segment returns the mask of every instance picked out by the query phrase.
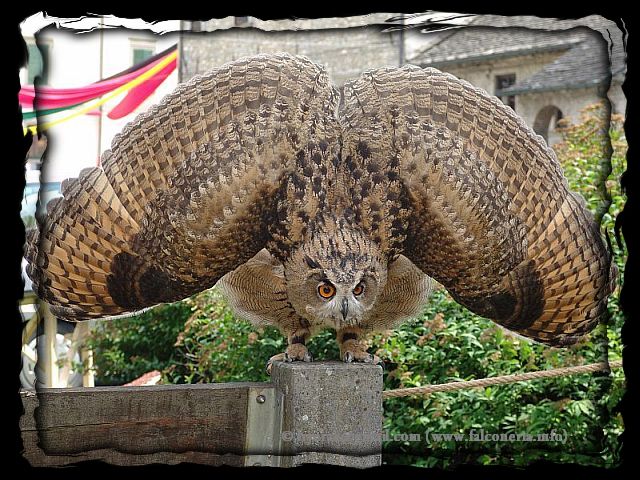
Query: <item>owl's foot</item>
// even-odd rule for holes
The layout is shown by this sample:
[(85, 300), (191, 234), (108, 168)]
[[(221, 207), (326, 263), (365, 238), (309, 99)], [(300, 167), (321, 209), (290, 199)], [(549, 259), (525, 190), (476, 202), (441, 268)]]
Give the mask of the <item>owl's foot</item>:
[(363, 363), (372, 363), (378, 365), (383, 365), (383, 361), (377, 356), (367, 352), (367, 346), (356, 340), (347, 340), (340, 345), (341, 359), (346, 363), (358, 362)]
[(271, 376), (272, 364), (277, 361), (286, 362), (301, 361), (308, 362), (312, 362), (313, 359), (306, 346), (302, 343), (293, 343), (288, 346), (285, 352), (272, 356), (268, 361), (266, 367), (267, 373)]
[(337, 337), (340, 348), (340, 358), (346, 363), (358, 362), (363, 363), (370, 363), (384, 366), (383, 361), (377, 356), (367, 352), (367, 344), (363, 341), (364, 333), (360, 327), (351, 326), (338, 331)]

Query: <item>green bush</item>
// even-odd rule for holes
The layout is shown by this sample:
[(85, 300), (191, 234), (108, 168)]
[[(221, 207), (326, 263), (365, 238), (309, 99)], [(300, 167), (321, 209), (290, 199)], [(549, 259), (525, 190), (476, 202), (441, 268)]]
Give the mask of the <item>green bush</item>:
[(180, 353), (174, 346), (178, 335), (182, 330), (191, 313), (190, 308), (183, 301), (174, 304), (162, 305), (136, 316), (108, 321), (97, 322), (89, 340), (89, 346), (94, 350), (94, 365), (97, 385), (122, 385), (152, 370), (163, 370), (181, 359)]
[[(191, 307), (192, 314), (176, 343), (180, 352), (181, 360), (165, 370), (164, 381), (168, 383), (200, 383), (246, 381), (269, 381), (265, 368), (267, 360), (272, 356), (285, 350), (286, 340), (276, 327), (269, 327), (257, 329), (247, 322), (236, 319), (220, 294), (216, 289), (210, 289), (184, 302)], [(313, 339), (309, 347), (314, 358), (338, 358), (338, 349), (334, 333), (327, 330)]]
[[(493, 433), (549, 433), (553, 430), (566, 436), (566, 443), (554, 442), (445, 442), (428, 444), (424, 442), (385, 442), (384, 462), (448, 468), (462, 463), (524, 465), (540, 459), (589, 465), (613, 466), (619, 462), (619, 436), (623, 428), (617, 406), (624, 390), (624, 377), (620, 368), (609, 374), (587, 374), (431, 395), (427, 397), (390, 399), (385, 402), (385, 429), (389, 434), (406, 433), (467, 433), (472, 429)], [(618, 289), (609, 301), (610, 319), (594, 331), (587, 339), (572, 347), (559, 349), (523, 341), (489, 321), (473, 314), (453, 301), (446, 291), (437, 289), (421, 318), (372, 337), (371, 347), (386, 363), (384, 382), (386, 389), (417, 386), (531, 371), (601, 361), (606, 353), (610, 359), (621, 359), (620, 330), (623, 318), (619, 308)], [(215, 288), (176, 305), (181, 321), (175, 321), (175, 337), (167, 333), (163, 345), (140, 330), (143, 322), (117, 323), (124, 339), (143, 334), (150, 355), (158, 349), (169, 366), (163, 371), (163, 381), (169, 383), (225, 382), (234, 381), (268, 381), (264, 366), (269, 357), (284, 350), (286, 341), (275, 328), (256, 329), (246, 322), (235, 319)], [(563, 127), (564, 142), (555, 148), (571, 187), (584, 196), (591, 211), (602, 218), (603, 229), (611, 236), (615, 218), (625, 202), (617, 180), (625, 167), (626, 144), (622, 131), (622, 118), (614, 117), (610, 130), (613, 155), (609, 163), (609, 138), (602, 106), (595, 106), (586, 110), (578, 125)], [(122, 360), (141, 353), (134, 348), (121, 353), (116, 330), (111, 330), (109, 344), (96, 352), (96, 364), (114, 378), (121, 374), (116, 367), (131, 372), (131, 365)], [(337, 359), (338, 353), (334, 332), (326, 331), (312, 339), (308, 347), (315, 359)], [(626, 252), (614, 244), (615, 260), (622, 276)], [(106, 363), (99, 359), (101, 352), (119, 360)], [(155, 322), (159, 321), (153, 310), (147, 314)], [(184, 312), (189, 311), (189, 319), (184, 323)], [(178, 326), (184, 324), (184, 328), (178, 335)]]

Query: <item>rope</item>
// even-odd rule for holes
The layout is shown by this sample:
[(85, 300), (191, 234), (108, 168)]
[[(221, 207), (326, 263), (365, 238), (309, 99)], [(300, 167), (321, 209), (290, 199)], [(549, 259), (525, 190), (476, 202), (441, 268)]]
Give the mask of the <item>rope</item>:
[(469, 388), (493, 386), (544, 378), (548, 378), (601, 371), (609, 371), (613, 368), (618, 368), (622, 366), (622, 361), (618, 360), (609, 363), (605, 362), (539, 371), (477, 379), (466, 381), (459, 381), (442, 384), (438, 384), (419, 387), (405, 388), (383, 391), (382, 395), (383, 399), (409, 396), (416, 395), (426, 395), (437, 392), (449, 392)]

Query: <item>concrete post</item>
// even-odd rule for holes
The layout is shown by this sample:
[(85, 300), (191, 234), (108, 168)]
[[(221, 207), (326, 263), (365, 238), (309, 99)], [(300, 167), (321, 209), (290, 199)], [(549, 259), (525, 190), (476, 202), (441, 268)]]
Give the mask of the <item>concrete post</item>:
[(342, 362), (300, 362), (286, 363), (278, 362), (273, 365), (272, 381), (282, 401), (282, 418), (280, 440), (280, 467), (296, 466), (305, 463), (318, 463), (363, 468), (381, 465), (383, 410), (382, 404), (383, 376), (381, 367), (368, 364), (346, 364)]

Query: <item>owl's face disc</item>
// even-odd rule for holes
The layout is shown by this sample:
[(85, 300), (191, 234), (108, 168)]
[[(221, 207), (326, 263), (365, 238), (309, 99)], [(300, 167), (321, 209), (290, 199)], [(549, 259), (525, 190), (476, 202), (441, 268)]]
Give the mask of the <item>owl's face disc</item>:
[(323, 231), (316, 235), (296, 251), (285, 267), (288, 297), (297, 313), (314, 324), (338, 329), (348, 325), (358, 325), (360, 321), (373, 307), (379, 294), (386, 282), (386, 263), (378, 253), (377, 246), (369, 241), (365, 241), (360, 232), (342, 230), (339, 236), (340, 241), (330, 237), (328, 231)]

